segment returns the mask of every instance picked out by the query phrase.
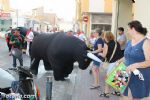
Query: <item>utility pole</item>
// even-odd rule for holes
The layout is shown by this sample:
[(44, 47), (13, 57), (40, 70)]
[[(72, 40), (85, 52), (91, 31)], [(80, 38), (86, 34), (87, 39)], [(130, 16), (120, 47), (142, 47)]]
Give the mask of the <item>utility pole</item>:
[(18, 26), (18, 9), (16, 10), (17, 22), (17, 28)]

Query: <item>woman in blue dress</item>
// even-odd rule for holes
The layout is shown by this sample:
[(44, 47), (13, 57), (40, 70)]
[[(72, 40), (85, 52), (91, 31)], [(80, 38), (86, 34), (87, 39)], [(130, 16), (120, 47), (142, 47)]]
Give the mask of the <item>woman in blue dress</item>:
[[(124, 56), (125, 63), (127, 67), (127, 72), (131, 72), (131, 74), (129, 82), (127, 87), (123, 95), (123, 100), (134, 100), (141, 99), (147, 97), (149, 97), (150, 91), (150, 40), (145, 37), (147, 32), (147, 29), (143, 27), (141, 23), (138, 21), (132, 21), (128, 23), (128, 32), (131, 39), (127, 44), (125, 49)], [(133, 73), (137, 68), (140, 72), (142, 74), (143, 78), (138, 75), (136, 75)]]

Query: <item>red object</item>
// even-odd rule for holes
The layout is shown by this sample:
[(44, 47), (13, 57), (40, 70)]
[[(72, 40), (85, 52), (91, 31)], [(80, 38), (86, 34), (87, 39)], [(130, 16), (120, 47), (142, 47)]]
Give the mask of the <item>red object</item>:
[(32, 31), (28, 30), (26, 34), (26, 36)]
[(93, 39), (94, 37), (93, 33), (92, 35), (91, 33), (90, 38)]
[(83, 20), (84, 22), (88, 22), (88, 16), (83, 16)]
[(78, 37), (81, 33), (82, 32), (77, 32)]
[(9, 43), (10, 38), (7, 36), (6, 38), (6, 42)]
[(67, 32), (67, 33), (68, 36), (72, 36), (73, 35), (72, 32)]
[(41, 94), (39, 89), (37, 85), (36, 84), (37, 95), (39, 98)]
[(10, 13), (6, 13), (0, 12), (0, 17), (10, 17)]

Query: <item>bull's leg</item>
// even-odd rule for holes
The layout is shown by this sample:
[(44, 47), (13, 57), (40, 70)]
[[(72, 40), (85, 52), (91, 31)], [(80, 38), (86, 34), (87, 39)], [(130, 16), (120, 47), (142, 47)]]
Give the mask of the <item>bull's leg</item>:
[(66, 68), (65, 66), (64, 70), (63, 68), (64, 74), (63, 73), (64, 77), (68, 77), (69, 73), (70, 75), (73, 69), (73, 64), (68, 64)]
[[(56, 67), (54, 68), (53, 69), (54, 72), (53, 72), (55, 80), (58, 81), (64, 81), (65, 79), (64, 80), (63, 69), (62, 68), (58, 68), (58, 66), (54, 66)], [(59, 67), (60, 67), (60, 66), (59, 65)]]
[(46, 71), (47, 70), (52, 70), (51, 64), (47, 61), (43, 60), (44, 66)]
[(32, 58), (34, 59), (31, 59), (31, 64), (30, 69), (33, 74), (36, 75), (38, 74), (38, 70), (40, 59), (36, 58)]

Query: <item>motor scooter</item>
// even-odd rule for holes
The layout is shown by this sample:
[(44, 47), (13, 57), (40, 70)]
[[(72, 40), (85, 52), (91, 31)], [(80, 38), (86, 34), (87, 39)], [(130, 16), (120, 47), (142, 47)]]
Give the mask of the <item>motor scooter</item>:
[[(20, 67), (13, 68), (9, 68), (5, 70), (1, 68), (0, 69), (0, 75), (1, 73), (0, 78), (0, 100), (39, 100), (40, 94), (40, 92), (37, 85), (36, 86), (35, 81), (33, 75), (30, 70), (29, 67), (25, 66), (18, 66)], [(18, 57), (20, 57), (21, 56), (20, 52), (16, 52), (18, 51), (14, 49), (13, 54), (13, 56)], [(16, 75), (17, 77), (14, 76)]]
[[(32, 74), (28, 68), (26, 67), (18, 67), (16, 68), (10, 68), (7, 70), (5, 70), (1, 68), (0, 69), (1, 76), (0, 77), (0, 100), (39, 100), (40, 95), (38, 87), (35, 84), (34, 79)], [(16, 72), (18, 74), (19, 78), (18, 81), (11, 73), (11, 71)]]

